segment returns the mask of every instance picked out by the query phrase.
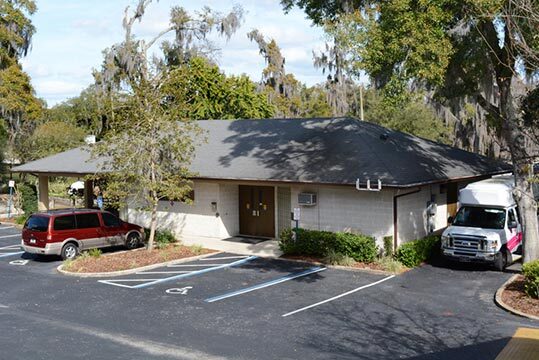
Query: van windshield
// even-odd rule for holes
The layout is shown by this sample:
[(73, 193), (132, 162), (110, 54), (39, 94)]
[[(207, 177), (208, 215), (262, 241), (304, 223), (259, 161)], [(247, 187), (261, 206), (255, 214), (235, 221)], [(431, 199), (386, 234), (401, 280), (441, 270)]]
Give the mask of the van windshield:
[(504, 209), (477, 207), (469, 207), (465, 206), (460, 208), (452, 225), (467, 227), (474, 227), (494, 229), (503, 229), (505, 225), (505, 221), (506, 213)]
[(49, 217), (39, 216), (30, 216), (25, 225), (25, 228), (29, 230), (36, 231), (47, 231), (49, 222)]

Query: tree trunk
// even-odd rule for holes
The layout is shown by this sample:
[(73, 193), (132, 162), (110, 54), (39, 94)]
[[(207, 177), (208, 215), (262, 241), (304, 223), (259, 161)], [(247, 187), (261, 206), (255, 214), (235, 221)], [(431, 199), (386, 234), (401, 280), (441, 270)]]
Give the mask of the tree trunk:
[(154, 245), (154, 241), (157, 223), (157, 218), (158, 202), (153, 202), (152, 206), (151, 219), (150, 229), (150, 233), (148, 241), (148, 250), (152, 250)]
[(533, 166), (532, 157), (529, 156), (523, 131), (519, 126), (518, 116), (513, 103), (514, 99), (511, 90), (511, 79), (506, 77), (497, 79), (500, 90), (500, 106), (501, 114), (504, 119), (502, 127), (502, 133), (509, 146), (513, 165), (513, 169), (515, 180), (515, 195), (519, 208), (523, 231), (523, 261), (524, 263), (539, 259), (539, 239), (537, 211), (537, 204), (534, 198), (532, 185), (529, 180), (533, 175)]

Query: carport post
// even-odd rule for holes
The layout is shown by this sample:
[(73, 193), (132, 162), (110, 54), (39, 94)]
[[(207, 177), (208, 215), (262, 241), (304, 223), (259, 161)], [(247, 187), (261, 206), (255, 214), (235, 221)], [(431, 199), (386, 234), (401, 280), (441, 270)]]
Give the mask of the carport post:
[(93, 208), (94, 204), (94, 185), (93, 180), (85, 180), (84, 183), (84, 207), (87, 208)]
[(39, 175), (38, 178), (38, 210), (41, 211), (45, 211), (49, 210), (49, 176), (45, 175)]

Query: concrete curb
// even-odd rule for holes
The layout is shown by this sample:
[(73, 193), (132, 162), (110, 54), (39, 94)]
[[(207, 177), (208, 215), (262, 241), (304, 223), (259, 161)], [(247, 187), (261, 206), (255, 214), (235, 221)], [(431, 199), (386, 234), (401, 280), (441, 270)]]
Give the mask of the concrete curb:
[(380, 270), (363, 268), (349, 267), (337, 265), (332, 265), (326, 264), (319, 262), (310, 262), (306, 260), (292, 259), (285, 258), (279, 257), (275, 257), (271, 259), (273, 259), (282, 261), (286, 261), (302, 263), (307, 263), (316, 265), (320, 265), (325, 267), (335, 269), (356, 272), (363, 272), (380, 275), (399, 275), (403, 273), (396, 273)]
[(539, 321), (539, 317), (537, 316), (527, 314), (516, 309), (503, 302), (502, 298), (502, 294), (506, 287), (514, 281), (521, 274), (515, 274), (510, 278), (496, 291), (495, 298), (495, 303), (501, 308), (515, 315), (538, 321)]
[(145, 266), (132, 269), (123, 270), (112, 272), (88, 273), (80, 273), (70, 272), (63, 269), (63, 263), (56, 268), (58, 272), (64, 275), (68, 276), (84, 278), (107, 277), (113, 277), (132, 274), (137, 272), (149, 270), (160, 267), (170, 265), (183, 263), (196, 260), (215, 255), (223, 253), (222, 251), (219, 251), (210, 253), (191, 257), (173, 260), (161, 263), (153, 264)]

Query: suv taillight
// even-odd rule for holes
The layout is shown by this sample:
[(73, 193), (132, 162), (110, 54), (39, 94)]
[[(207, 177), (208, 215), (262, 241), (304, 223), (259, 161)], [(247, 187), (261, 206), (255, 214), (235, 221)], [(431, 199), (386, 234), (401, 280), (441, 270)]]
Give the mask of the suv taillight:
[(51, 241), (52, 239), (52, 235), (51, 234), (47, 234), (46, 241)]

